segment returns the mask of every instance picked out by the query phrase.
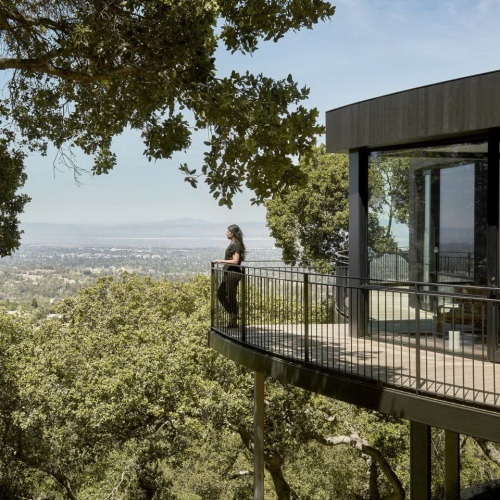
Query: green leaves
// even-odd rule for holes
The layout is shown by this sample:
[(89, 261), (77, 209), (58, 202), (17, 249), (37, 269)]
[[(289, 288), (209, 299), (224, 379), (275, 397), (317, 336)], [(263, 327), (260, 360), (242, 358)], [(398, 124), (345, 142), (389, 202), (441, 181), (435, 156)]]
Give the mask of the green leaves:
[(343, 248), (348, 230), (348, 160), (346, 155), (325, 154), (323, 146), (314, 149), (312, 154), (302, 156), (298, 168), (306, 180), (304, 184), (290, 188), (288, 192), (275, 196), (266, 202), (268, 226), (279, 247), (283, 248), (283, 255), (286, 260), (306, 262), (323, 271), (332, 269), (335, 259), (335, 253)]
[[(151, 279), (125, 275), (120, 281), (105, 277), (61, 305), (62, 321), (48, 321), (34, 328), (0, 314), (0, 364), (3, 390), (0, 395), (0, 432), (13, 448), (13, 460), (55, 477), (59, 483), (83, 498), (101, 498), (84, 495), (103, 479), (95, 467), (107, 467), (109, 479), (113, 477), (112, 457), (122, 461), (121, 453), (126, 448), (129, 474), (136, 482), (128, 483), (131, 493), (146, 480), (166, 488), (168, 482), (157, 465), (180, 461), (194, 440), (202, 441), (207, 434), (207, 425), (225, 426), (228, 416), (239, 412), (240, 402), (229, 412), (233, 396), (228, 390), (240, 380), (235, 367), (206, 346), (206, 334), (209, 324), (209, 279), (200, 276), (187, 283), (156, 282)], [(8, 451), (4, 446), (0, 458), (6, 459)], [(122, 471), (117, 471), (116, 486)]]
[(210, 148), (206, 153), (202, 171), (212, 193), (220, 193), (220, 204), (231, 206), (233, 196), (245, 186), (255, 192), (255, 201), (259, 203), (272, 196), (304, 181), (303, 173), (293, 162), (294, 156), (307, 154), (315, 142), (315, 136), (324, 129), (316, 124), (317, 110), (307, 110), (299, 105), (291, 112), (289, 108), (307, 97), (308, 89), (300, 89), (291, 79), (276, 81), (260, 75), (232, 73), (231, 76), (216, 83), (213, 90), (206, 89), (201, 95), (201, 100), (191, 102), (199, 128), (213, 128), (214, 132), (207, 143)]
[(6, 1), (0, 7), (0, 40), (4, 52), (0, 69), (14, 69), (3, 92), (4, 102), (0, 112), (19, 134), (15, 136), (23, 148), (45, 152), (51, 143), (58, 148), (77, 148), (94, 157), (93, 173), (105, 174), (117, 164), (112, 148), (112, 138), (128, 129), (138, 130), (144, 139), (146, 156), (150, 160), (171, 158), (174, 152), (187, 150), (191, 146), (192, 120), (196, 129), (206, 129), (210, 134), (204, 159), (198, 174), (186, 174), (186, 180), (194, 187), (203, 178), (221, 205), (231, 206), (233, 197), (245, 186), (255, 193), (254, 202), (259, 203), (304, 179), (292, 158), (306, 154), (323, 128), (317, 125), (318, 110), (308, 110), (299, 104), (308, 97), (308, 89), (298, 87), (291, 75), (281, 81), (258, 75), (233, 73), (228, 78), (218, 78), (215, 55), (218, 43), (222, 42), (230, 51), (254, 52), (262, 40), (277, 40), (289, 31), (307, 28), (332, 16), (335, 8), (321, 0), (255, 0), (251, 2), (232, 0), (194, 0), (179, 2), (160, 0), (137, 0), (93, 2), (66, 0), (56, 3), (22, 0), (18, 2)]
[(19, 221), (18, 217), (23, 211), (25, 205), (30, 199), (26, 194), (18, 194), (18, 190), (24, 185), (27, 177), (24, 171), (24, 155), (19, 151), (8, 149), (8, 140), (0, 138), (0, 257), (4, 257), (12, 254), (12, 252), (20, 246), (20, 240), (21, 232), (18, 227)]
[[(283, 249), (283, 257), (287, 260), (307, 263), (322, 272), (333, 270), (337, 259), (336, 252), (347, 249), (349, 213), (348, 200), (348, 159), (346, 155), (326, 154), (323, 145), (302, 156), (298, 168), (305, 179), (305, 183), (292, 186), (288, 191), (274, 195), (272, 199), (266, 201), (268, 227), (278, 246)], [(390, 223), (386, 226), (382, 224), (383, 217), (402, 223), (408, 222), (408, 162), (400, 159), (381, 158), (370, 161), (369, 176), (370, 193), (369, 204), (370, 209), (368, 223), (369, 244), (371, 251), (380, 253), (393, 249), (397, 246), (390, 230)]]
[(295, 31), (303, 27), (310, 28), (320, 20), (324, 21), (334, 15), (335, 9), (330, 3), (319, 0), (305, 0), (300, 1), (292, 0), (254, 0), (250, 2), (227, 0), (219, 0), (220, 15), (224, 21), (221, 31), (221, 38), (231, 51), (254, 52), (260, 40), (272, 40), (276, 42), (291, 30)]

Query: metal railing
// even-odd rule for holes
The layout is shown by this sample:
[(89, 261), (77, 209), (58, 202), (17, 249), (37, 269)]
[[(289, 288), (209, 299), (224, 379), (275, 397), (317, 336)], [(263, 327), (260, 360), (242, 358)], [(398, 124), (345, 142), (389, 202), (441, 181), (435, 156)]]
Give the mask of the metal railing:
[[(486, 405), (500, 409), (500, 375), (498, 331), (499, 289), (493, 288), (422, 283), (395, 283), (391, 286), (384, 282), (318, 274), (304, 269), (272, 263), (266, 267), (245, 266), (241, 272), (227, 272), (220, 265), (212, 264), (212, 330), (257, 350), (320, 369), (363, 378), (368, 383), (374, 383), (472, 404)], [(228, 284), (231, 280), (237, 307), (221, 293), (221, 282)]]
[(472, 277), (474, 270), (474, 252), (446, 252), (439, 255), (438, 261), (439, 265), (439, 273), (446, 274), (468, 277)]
[(380, 255), (371, 255), (369, 259), (369, 275), (371, 279), (398, 281), (409, 281), (408, 249), (402, 248), (392, 252), (387, 252)]

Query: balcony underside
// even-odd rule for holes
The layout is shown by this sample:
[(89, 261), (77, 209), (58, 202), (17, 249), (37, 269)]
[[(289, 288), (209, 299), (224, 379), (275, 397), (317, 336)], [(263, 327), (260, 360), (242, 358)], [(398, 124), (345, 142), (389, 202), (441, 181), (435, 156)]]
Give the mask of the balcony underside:
[(273, 325), (271, 329), (263, 325), (246, 326), (244, 342), (241, 341), (241, 331), (237, 328), (212, 328), (209, 334), (209, 345), (220, 353), (247, 368), (293, 385), (359, 406), (402, 418), (493, 441), (500, 442), (500, 413), (495, 406), (498, 402), (498, 396), (494, 392), (500, 381), (495, 364), (464, 358), (457, 364), (457, 359), (446, 353), (425, 351), (426, 364), (419, 366), (421, 375), (417, 376), (417, 349), (409, 345), (394, 345), (368, 338), (356, 338), (348, 335), (347, 325), (313, 325), (309, 350), (310, 360), (304, 363), (304, 348), (301, 342), (303, 325)]

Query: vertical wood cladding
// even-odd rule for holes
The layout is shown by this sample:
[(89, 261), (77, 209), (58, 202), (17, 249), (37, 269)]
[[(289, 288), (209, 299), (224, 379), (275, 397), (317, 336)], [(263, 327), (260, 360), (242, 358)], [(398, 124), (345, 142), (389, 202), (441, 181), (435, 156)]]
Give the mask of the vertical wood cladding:
[(478, 132), (500, 126), (500, 71), (497, 71), (418, 88), (364, 101), (329, 111), (326, 115), (326, 147), (329, 152), (345, 152), (362, 147), (376, 147), (414, 142), (430, 139), (437, 139)]

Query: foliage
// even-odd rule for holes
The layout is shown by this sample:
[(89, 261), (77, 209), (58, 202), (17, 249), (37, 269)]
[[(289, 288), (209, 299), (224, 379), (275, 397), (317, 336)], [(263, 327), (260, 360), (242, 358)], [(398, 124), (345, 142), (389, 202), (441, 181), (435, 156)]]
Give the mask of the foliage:
[(267, 223), (278, 247), (283, 248), (283, 256), (285, 260), (316, 263), (321, 262), (329, 264), (335, 261), (335, 253), (343, 248), (348, 230), (348, 160), (346, 155), (334, 154), (326, 154), (324, 146), (314, 148), (314, 155), (300, 159), (299, 167), (306, 178), (306, 184), (292, 187), (287, 193), (279, 194), (266, 202), (267, 214)]
[(207, 146), (201, 170), (185, 164), (179, 168), (194, 187), (202, 176), (221, 205), (231, 206), (233, 196), (245, 185), (254, 191), (257, 203), (300, 180), (302, 172), (294, 166), (292, 156), (306, 155), (322, 127), (316, 124), (317, 109), (308, 110), (300, 103), (308, 97), (308, 88), (300, 88), (291, 76), (277, 80), (258, 74), (232, 72), (225, 76), (217, 73), (216, 50), (253, 54), (262, 40), (276, 41), (290, 31), (313, 27), (317, 22), (330, 19), (335, 8), (323, 0), (261, 0), (250, 2), (231, 0), (136, 0), (87, 2), (83, 0), (64, 0), (56, 3), (33, 0), (4, 0), (0, 6), (0, 70), (6, 70), (8, 78), (0, 108), (4, 139), (46, 154), (49, 143), (59, 149), (63, 161), (79, 170), (73, 162), (72, 149), (78, 148), (94, 158), (93, 173), (106, 173), (117, 164), (112, 148), (112, 138), (127, 129), (139, 130), (144, 140), (144, 153), (150, 160), (167, 158), (190, 147), (193, 131), (208, 130)]
[[(60, 305), (61, 319), (31, 325), (23, 318), (0, 313), (0, 494), (1, 498), (102, 499), (179, 499), (186, 500), (243, 499), (251, 497), (252, 458), (247, 439), (252, 437), (252, 382), (250, 374), (206, 346), (210, 301), (209, 278), (197, 277), (186, 283), (161, 281), (125, 274), (119, 279), (103, 278)], [(369, 465), (365, 457), (354, 447), (324, 447), (323, 440), (356, 433), (380, 451), (408, 487), (408, 425), (404, 421), (377, 414), (281, 383), (269, 378), (266, 382), (265, 440), (266, 454), (266, 498), (285, 491), (307, 500), (367, 498)], [(487, 464), (471, 441), (471, 452), (463, 442), (463, 476), (470, 480), (496, 476), (498, 467)], [(391, 490), (382, 477), (378, 478), (381, 495)]]
[(17, 194), (17, 192), (24, 184), (27, 178), (24, 172), (24, 166), (23, 162), (24, 156), (19, 150), (9, 150), (8, 138), (0, 138), (0, 257), (4, 257), (12, 254), (20, 245), (20, 238), (22, 231), (18, 229), (19, 222), (18, 215), (23, 212), (24, 206), (30, 199), (26, 194)]
[[(5, 363), (15, 363), (15, 403), (9, 403), (3, 414), (6, 428), (12, 436), (7, 440), (14, 448), (11, 458), (24, 473), (32, 469), (53, 479), (52, 493), (63, 492), (69, 498), (91, 498), (85, 493), (95, 489), (116, 488), (131, 495), (133, 491), (169, 491), (169, 480), (163, 475), (162, 463), (173, 467), (194, 438), (202, 440), (206, 430), (205, 421), (213, 421), (218, 413), (224, 412), (224, 400), (217, 404), (223, 384), (210, 378), (215, 366), (229, 363), (207, 348), (199, 332), (207, 327), (208, 281), (199, 278), (187, 284), (151, 281), (145, 278), (125, 277), (121, 282), (103, 278), (75, 298), (66, 300), (61, 307), (62, 319), (24, 330), (15, 356), (5, 352)], [(121, 461), (123, 470), (114, 470), (108, 465)], [(223, 371), (227, 376), (232, 371), (227, 368)]]
[[(321, 272), (330, 271), (335, 268), (337, 253), (347, 249), (349, 214), (349, 206), (348, 159), (347, 155), (325, 153), (325, 146), (315, 147), (311, 156), (302, 158), (298, 165), (306, 179), (305, 184), (294, 186), (285, 193), (279, 193), (266, 202), (267, 214), (267, 223), (278, 247), (283, 248), (283, 259), (309, 265)], [(370, 164), (369, 179), (370, 192), (368, 222), (369, 245), (372, 252), (379, 253), (396, 250), (397, 246), (391, 231), (392, 221), (408, 223), (408, 160), (382, 157)], [(383, 223), (382, 219), (386, 214), (389, 220), (388, 224)]]
[[(25, 496), (45, 495), (54, 498), (145, 498), (247, 498), (251, 490), (251, 453), (243, 448), (239, 431), (244, 428), (251, 437), (252, 421), (252, 384), (248, 373), (206, 347), (205, 334), (208, 327), (209, 279), (198, 277), (184, 284), (125, 275), (120, 279), (102, 278), (75, 297), (66, 299), (60, 306), (61, 319), (43, 322), (34, 328), (21, 318), (0, 315), (2, 380), (0, 423), (3, 443), (0, 467), (4, 490)], [(358, 410), (268, 379), (266, 393), (266, 448), (276, 464), (284, 485), (290, 484), (296, 492), (309, 491), (300, 479), (305, 477), (297, 460), (309, 448), (335, 472), (336, 464), (331, 457), (339, 453), (310, 445), (310, 433), (340, 431), (339, 423), (327, 416), (347, 412), (340, 420), (349, 421)], [(363, 487), (364, 469), (360, 469), (358, 480), (347, 491)], [(316, 481), (319, 491), (327, 492), (332, 486), (331, 481)], [(267, 476), (266, 488), (269, 494), (277, 488)]]
[(369, 246), (372, 252), (379, 254), (398, 251), (398, 246), (392, 234), (393, 222), (409, 225), (409, 174), (410, 170), (408, 158), (388, 155), (378, 155), (370, 159), (369, 165)]
[(381, 214), (384, 210), (388, 210), (388, 231), (390, 231), (392, 220), (403, 224), (407, 224), (409, 220), (409, 163), (408, 158), (385, 156), (378, 156), (370, 161), (369, 164), (372, 174), (369, 181), (370, 185), (370, 201), (372, 210)]

